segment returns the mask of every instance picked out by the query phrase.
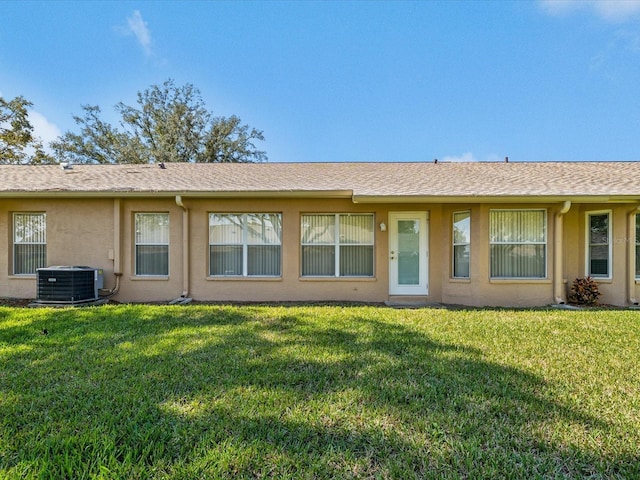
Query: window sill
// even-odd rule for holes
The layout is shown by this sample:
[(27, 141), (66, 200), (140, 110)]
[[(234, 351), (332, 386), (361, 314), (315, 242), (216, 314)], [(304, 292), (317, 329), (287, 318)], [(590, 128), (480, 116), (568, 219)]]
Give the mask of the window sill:
[(609, 284), (613, 283), (613, 278), (608, 278), (590, 277), (597, 283)]
[(204, 278), (207, 281), (214, 281), (212, 282), (220, 281), (224, 282), (229, 281), (242, 281), (257, 282), (255, 281), (264, 282), (277, 282), (282, 281), (282, 277), (253, 276), (209, 276)]
[(139, 276), (131, 276), (130, 279), (132, 281), (167, 281), (171, 278), (168, 276), (146, 276), (143, 275)]
[(332, 276), (330, 277), (299, 277), (298, 280), (304, 282), (365, 282), (375, 282), (378, 280), (374, 277), (338, 277)]
[(36, 274), (12, 274), (7, 277), (11, 280), (35, 280), (36, 278)]
[(552, 280), (548, 278), (541, 279), (533, 278), (490, 278), (489, 282), (492, 284), (552, 284)]
[(461, 278), (450, 277), (449, 280), (450, 283), (467, 284), (471, 283), (471, 279), (469, 278), (465, 278), (459, 277)]

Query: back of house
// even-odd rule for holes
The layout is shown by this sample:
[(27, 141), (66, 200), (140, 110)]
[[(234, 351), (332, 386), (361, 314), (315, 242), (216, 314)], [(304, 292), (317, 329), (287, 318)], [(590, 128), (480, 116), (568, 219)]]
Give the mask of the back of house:
[(214, 164), (169, 163), (164, 169), (157, 165), (0, 165), (0, 276), (0, 297), (37, 299), (43, 288), (55, 295), (64, 282), (48, 275), (52, 271), (72, 282), (76, 275), (94, 275), (100, 295), (124, 302), (155, 302), (189, 298), (202, 301), (335, 301), (460, 304), (474, 306), (536, 306), (568, 302), (568, 289), (575, 278), (594, 277), (602, 294), (600, 302), (622, 306), (637, 304), (640, 261), (640, 162), (542, 162), (440, 163), (298, 163)]

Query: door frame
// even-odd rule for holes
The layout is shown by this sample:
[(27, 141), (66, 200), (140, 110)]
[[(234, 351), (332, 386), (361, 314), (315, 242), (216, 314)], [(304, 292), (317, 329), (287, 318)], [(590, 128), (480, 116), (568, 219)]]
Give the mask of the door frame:
[[(389, 295), (425, 296), (428, 295), (429, 263), (429, 212), (425, 211), (407, 211), (403, 212), (388, 212), (389, 229), (388, 246), (389, 278)], [(420, 222), (419, 241), (419, 258), (424, 261), (420, 262), (419, 275), (419, 280), (417, 285), (399, 285), (397, 277), (397, 256), (395, 253), (397, 250), (398, 236), (397, 225), (398, 220), (417, 220)]]

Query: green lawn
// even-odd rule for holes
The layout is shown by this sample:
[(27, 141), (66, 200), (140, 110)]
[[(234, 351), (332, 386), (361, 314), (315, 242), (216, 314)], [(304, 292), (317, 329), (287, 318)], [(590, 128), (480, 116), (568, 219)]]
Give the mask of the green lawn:
[(601, 310), (578, 311), (458, 310), (433, 309), (399, 310), (369, 306), (179, 306), (111, 305), (78, 309), (29, 309), (0, 307), (0, 478), (165, 478), (178, 479), (242, 477), (339, 478), (640, 478), (640, 312)]

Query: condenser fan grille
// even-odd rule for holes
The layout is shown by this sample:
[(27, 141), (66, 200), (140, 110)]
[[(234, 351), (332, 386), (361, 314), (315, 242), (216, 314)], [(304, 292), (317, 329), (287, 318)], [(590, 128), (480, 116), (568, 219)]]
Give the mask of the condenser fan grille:
[(41, 268), (37, 270), (37, 283), (38, 287), (37, 298), (40, 301), (53, 302), (67, 302), (72, 303), (98, 299), (98, 269), (87, 267), (75, 266), (73, 267), (55, 267)]

